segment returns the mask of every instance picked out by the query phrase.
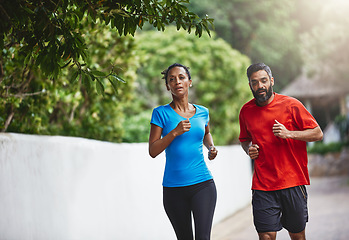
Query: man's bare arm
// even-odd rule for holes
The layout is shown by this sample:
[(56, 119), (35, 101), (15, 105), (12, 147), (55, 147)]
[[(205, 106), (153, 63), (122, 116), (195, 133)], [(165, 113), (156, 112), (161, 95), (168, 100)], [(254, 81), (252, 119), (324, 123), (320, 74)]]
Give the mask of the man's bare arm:
[(241, 145), (244, 150), (245, 151), (247, 155), (249, 155), (251, 159), (255, 159), (258, 158), (259, 154), (259, 146), (256, 144), (252, 144), (252, 142), (248, 141), (244, 141), (246, 142), (241, 142)]
[(308, 129), (301, 131), (291, 131), (287, 129), (284, 125), (275, 120), (275, 124), (273, 126), (273, 132), (275, 136), (285, 139), (291, 139), (304, 141), (309, 142), (318, 141), (322, 140), (323, 136), (323, 133), (320, 127), (318, 126), (313, 129)]

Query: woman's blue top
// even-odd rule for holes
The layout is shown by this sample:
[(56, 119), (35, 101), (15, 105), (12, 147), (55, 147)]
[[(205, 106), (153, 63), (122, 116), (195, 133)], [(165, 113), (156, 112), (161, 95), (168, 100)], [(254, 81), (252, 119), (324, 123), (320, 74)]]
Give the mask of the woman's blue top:
[[(163, 180), (163, 187), (179, 187), (191, 185), (212, 179), (212, 176), (204, 160), (203, 149), (203, 140), (205, 133), (205, 128), (209, 121), (209, 112), (207, 108), (199, 105), (193, 105), (196, 109), (195, 115), (189, 119), (191, 126), (190, 130), (176, 137), (166, 149), (165, 151), (166, 155), (166, 162)], [(186, 120), (187, 119), (177, 114), (169, 104), (166, 105), (160, 106), (154, 109), (152, 114), (151, 123), (156, 125), (162, 128), (162, 137), (166, 136), (171, 131), (177, 126), (180, 121)]]

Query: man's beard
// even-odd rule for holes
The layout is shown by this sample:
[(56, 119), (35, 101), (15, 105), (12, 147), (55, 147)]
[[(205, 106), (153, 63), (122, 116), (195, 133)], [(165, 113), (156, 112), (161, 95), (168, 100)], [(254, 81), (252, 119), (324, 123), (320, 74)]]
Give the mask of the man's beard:
[[(261, 103), (265, 102), (271, 97), (273, 93), (273, 89), (271, 85), (268, 89), (269, 90), (262, 89), (258, 89), (257, 92), (256, 92), (251, 89), (254, 97), (257, 101), (257, 102)], [(262, 96), (257, 93), (263, 92), (263, 91), (267, 93), (263, 96)]]

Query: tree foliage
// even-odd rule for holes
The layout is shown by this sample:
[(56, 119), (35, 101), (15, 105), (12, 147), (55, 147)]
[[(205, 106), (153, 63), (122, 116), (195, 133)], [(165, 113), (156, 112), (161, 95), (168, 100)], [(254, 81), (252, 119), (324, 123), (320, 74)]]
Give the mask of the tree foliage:
[(249, 0), (218, 0), (214, 1), (204, 0), (192, 0), (190, 8), (201, 16), (207, 13), (215, 18), (215, 29), (218, 36), (226, 40), (235, 49), (248, 56), (252, 62), (263, 62), (269, 65), (277, 82), (275, 89), (280, 90), (297, 76), (301, 70), (302, 61), (298, 46), (300, 42), (298, 35), (297, 29), (299, 25), (296, 9), (298, 1), (276, 0), (265, 0), (261, 1)]
[[(178, 29), (183, 28), (190, 32), (194, 28), (197, 35), (201, 36), (203, 31), (210, 33), (209, 26), (214, 21), (206, 17), (200, 20), (197, 15), (189, 11), (185, 5), (189, 0), (168, 0), (164, 1), (150, 0), (135, 0), (129, 1), (117, 0), (87, 1), (74, 0), (44, 1), (14, 0), (12, 1), (2, 1), (0, 12), (0, 49), (7, 49), (15, 44), (20, 44), (19, 50), (25, 57), (25, 64), (32, 59), (45, 75), (57, 78), (62, 67), (73, 65), (77, 68), (72, 80), (77, 76), (95, 79), (98, 87), (101, 83), (97, 77), (102, 75), (97, 72), (93, 72), (88, 66), (84, 67), (88, 58), (86, 50), (87, 46), (83, 35), (86, 28), (80, 23), (85, 22), (92, 25), (99, 24), (109, 25), (117, 30), (120, 36), (129, 34), (134, 35), (137, 28), (141, 28), (147, 21), (159, 30), (164, 30), (166, 24), (175, 23)], [(114, 71), (108, 74), (114, 77)]]
[[(143, 116), (142, 109), (148, 112), (148, 119), (144, 119), (144, 123), (139, 125), (146, 126), (145, 132), (141, 129), (137, 132), (139, 141), (146, 141), (149, 133), (149, 120), (151, 112), (148, 111), (158, 105), (166, 104), (171, 101), (171, 95), (166, 89), (164, 80), (162, 77), (161, 72), (173, 63), (178, 62), (190, 67), (193, 83), (189, 96), (192, 103), (203, 105), (209, 108), (210, 112), (210, 125), (212, 129), (213, 136), (216, 144), (228, 144), (237, 140), (239, 130), (238, 123), (238, 115), (242, 103), (251, 97), (245, 72), (250, 63), (249, 58), (243, 55), (229, 46), (225, 41), (214, 36), (211, 38), (205, 36), (198, 38), (192, 35), (187, 35), (182, 31), (177, 32), (174, 28), (169, 28), (164, 32), (167, 34), (161, 34), (154, 32), (142, 32), (136, 40), (141, 56), (141, 66), (138, 70), (138, 76), (136, 82), (136, 89), (138, 93), (139, 107), (136, 112), (141, 112), (140, 117)], [(134, 125), (131, 121), (127, 124)], [(139, 121), (139, 117), (133, 120)]]
[[(90, 31), (86, 37), (86, 43), (90, 46), (87, 51), (89, 58), (87, 62), (91, 67), (100, 69), (107, 72), (116, 65), (118, 66), (114, 71), (128, 81), (124, 83), (117, 81), (115, 85), (107, 84), (108, 78), (99, 78), (104, 86), (103, 95), (91, 89), (96, 86), (88, 84), (85, 78), (78, 79), (74, 84), (69, 83), (73, 73), (63, 68), (60, 78), (54, 79), (42, 76), (40, 69), (27, 66), (23, 71), (24, 61), (24, 56), (19, 55), (13, 47), (8, 51), (4, 51), (3, 58), (7, 64), (3, 67), (4, 73), (1, 89), (3, 94), (7, 94), (5, 98), (0, 98), (0, 125), (3, 129), (8, 127), (7, 131), (25, 133), (76, 136), (116, 142), (120, 142), (124, 131), (122, 124), (125, 117), (125, 109), (132, 100), (132, 88), (137, 66), (135, 51), (134, 39), (130, 37), (120, 37), (114, 30), (96, 29)], [(20, 90), (13, 91), (14, 88), (23, 88), (27, 93)], [(11, 119), (11, 125), (7, 124)]]
[[(166, 25), (175, 24), (178, 29), (184, 28), (188, 32), (195, 31), (196, 35), (201, 36), (203, 32), (211, 33), (209, 28), (213, 21), (207, 16), (201, 19), (186, 7), (188, 0), (135, 0), (131, 1), (115, 0), (61, 0), (57, 1), (29, 0), (14, 0), (10, 1), (0, 1), (0, 88), (1, 106), (0, 129), (5, 132), (13, 121), (13, 126), (9, 130), (34, 133), (44, 133), (49, 128), (56, 126), (53, 122), (65, 115), (62, 119), (68, 119), (66, 126), (71, 125), (80, 105), (80, 114), (91, 114), (86, 109), (107, 100), (111, 91), (116, 94), (115, 98), (121, 102), (120, 98), (128, 99), (129, 90), (124, 90), (131, 86), (133, 76), (126, 80), (130, 83), (120, 88), (120, 83), (126, 81), (121, 76), (127, 72), (130, 66), (127, 59), (132, 58), (131, 50), (129, 37), (121, 40), (121, 36), (134, 35), (137, 29), (142, 29), (144, 23), (148, 22), (158, 30), (163, 31)], [(107, 98), (103, 100), (91, 95), (90, 89), (95, 89), (97, 93)], [(113, 50), (113, 54), (121, 54), (114, 57), (109, 55), (107, 49)], [(65, 99), (72, 98), (67, 107)], [(115, 41), (106, 38), (102, 35), (113, 37)], [(109, 42), (114, 45), (106, 46), (104, 42)], [(83, 123), (80, 115), (79, 125)], [(44, 107), (49, 111), (45, 115)], [(63, 120), (57, 125), (63, 126)]]

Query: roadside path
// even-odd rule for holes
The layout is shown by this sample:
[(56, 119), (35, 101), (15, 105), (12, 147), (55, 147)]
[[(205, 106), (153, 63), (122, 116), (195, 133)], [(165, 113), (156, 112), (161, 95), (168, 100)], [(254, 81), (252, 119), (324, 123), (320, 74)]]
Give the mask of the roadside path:
[[(341, 176), (339, 177), (333, 177), (311, 178), (311, 185), (307, 186), (308, 196), (309, 221), (306, 228), (306, 234), (307, 240), (349, 240), (349, 176)], [(251, 205), (248, 206), (218, 224), (214, 225), (212, 233), (212, 240), (259, 240), (253, 224)], [(278, 231), (277, 240), (288, 240), (290, 239), (286, 230), (283, 230), (279, 232)]]

